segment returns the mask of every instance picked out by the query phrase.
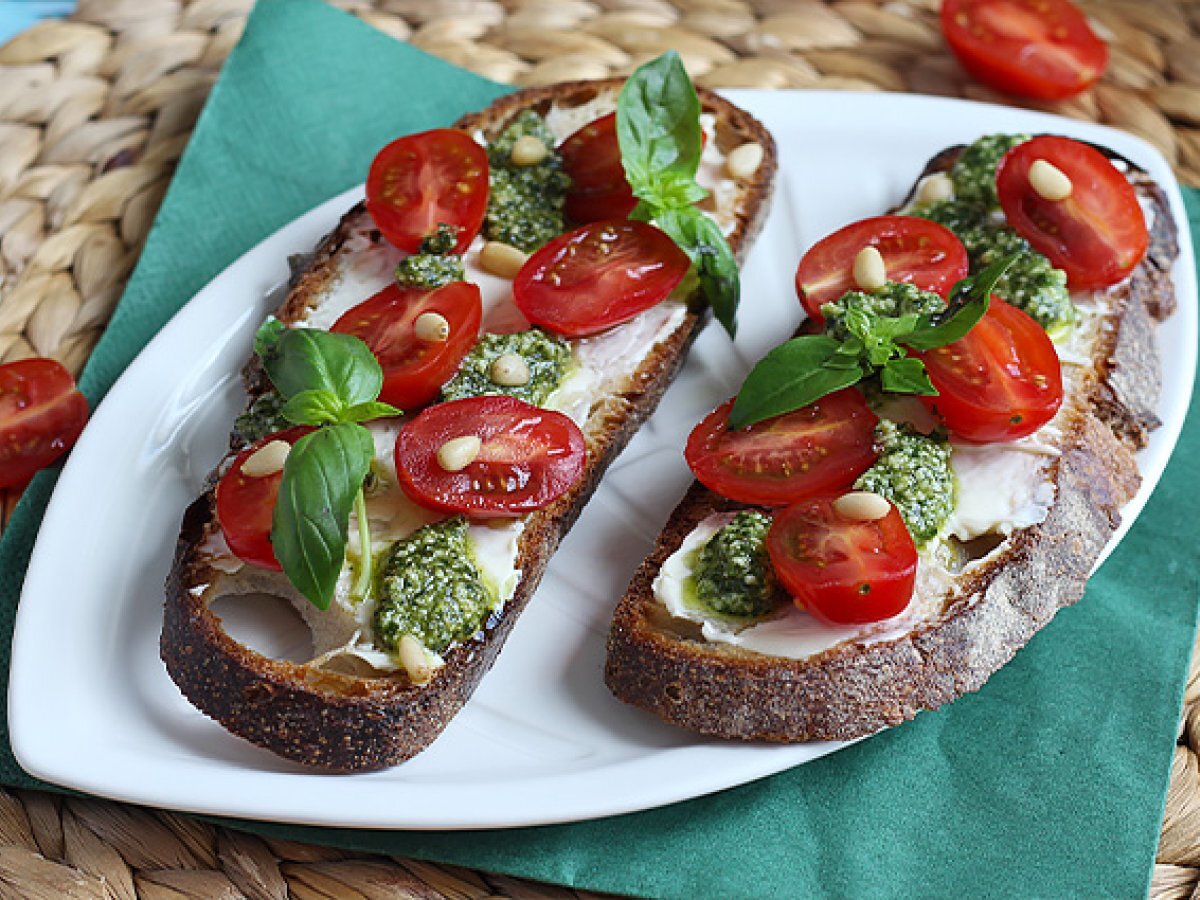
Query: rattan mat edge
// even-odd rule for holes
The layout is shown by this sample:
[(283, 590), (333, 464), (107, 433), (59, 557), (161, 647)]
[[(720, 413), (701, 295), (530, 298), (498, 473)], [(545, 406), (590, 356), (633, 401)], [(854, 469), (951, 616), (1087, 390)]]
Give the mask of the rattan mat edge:
[[(220, 65), (240, 35), (252, 0), (82, 0), (71, 19), (41, 23), (0, 48), (0, 362), (36, 355), (56, 357), (78, 373), (109, 319)], [(449, 0), (333, 0), (378, 29), (487, 77), (521, 86), (624, 73), (667, 48), (677, 48), (694, 78), (708, 86), (903, 91), (1013, 103), (968, 79), (944, 48), (937, 26), (938, 0)], [(450, 867), (259, 838), (176, 815), (107, 802), (0, 789), (0, 897), (321, 897), (361, 896), (574, 898), (594, 895)], [(1112, 52), (1103, 82), (1079, 98), (1038, 108), (1121, 127), (1148, 139), (1172, 162), (1182, 183), (1200, 187), (1200, 2), (1080, 0)], [(1193, 659), (1151, 894), (1155, 898), (1200, 897), (1200, 670)], [(0, 530), (17, 498), (0, 491)]]

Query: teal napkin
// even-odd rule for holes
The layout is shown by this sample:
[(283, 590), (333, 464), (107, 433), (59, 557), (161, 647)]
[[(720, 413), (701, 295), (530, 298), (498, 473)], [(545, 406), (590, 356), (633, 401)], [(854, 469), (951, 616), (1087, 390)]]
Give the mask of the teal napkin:
[[(234, 822), (228, 825), (295, 839), (441, 861), (602, 891), (664, 897), (872, 896), (927, 897), (1142, 896), (1148, 887), (1196, 614), (1200, 545), (1179, 538), (1177, 525), (1194, 517), (1189, 478), (1200, 463), (1200, 413), (1193, 411), (1170, 467), (1142, 517), (1075, 607), (1064, 611), (977, 694), (814, 763), (745, 786), (658, 810), (569, 826), (457, 833), (352, 831)], [(507, 89), (439, 62), (313, 0), (260, 0), (203, 113), (122, 302), (81, 381), (95, 403), (144, 344), (181, 305), (245, 249), (320, 201), (361, 180), (374, 150), (396, 134), (441, 125), (488, 102)], [(37, 477), (0, 544), (0, 632), (10, 634), (21, 578), (54, 475)], [(44, 788), (19, 769), (7, 749), (7, 733), (0, 748), (0, 782)], [(1200, 228), (1200, 193), (1188, 196), (1194, 228)]]

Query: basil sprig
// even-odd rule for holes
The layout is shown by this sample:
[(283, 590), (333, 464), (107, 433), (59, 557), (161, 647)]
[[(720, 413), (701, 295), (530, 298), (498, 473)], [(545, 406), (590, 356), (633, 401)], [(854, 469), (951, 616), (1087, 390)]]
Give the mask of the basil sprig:
[(358, 599), (366, 595), (372, 580), (372, 557), (363, 486), (374, 456), (374, 437), (360, 422), (400, 414), (400, 410), (377, 400), (384, 381), (381, 367), (365, 343), (352, 336), (303, 328), (290, 329), (270, 318), (257, 333), (254, 346), (272, 383), (285, 400), (281, 414), (292, 423), (318, 428), (297, 441), (288, 455), (273, 516), (270, 542), (288, 580), (318, 609), (328, 610), (345, 557), (351, 508), (356, 512), (362, 557), (350, 593)]
[(963, 337), (986, 313), (993, 287), (1015, 260), (1015, 255), (997, 261), (982, 271), (955, 284), (947, 307), (937, 313), (882, 316), (851, 304), (845, 313), (844, 324), (849, 336), (842, 341), (827, 334), (798, 336), (771, 350), (746, 377), (730, 413), (728, 428), (737, 429), (802, 408), (833, 392), (851, 386), (877, 373), (886, 392), (926, 395), (937, 395), (921, 360), (907, 355), (907, 349), (927, 350), (953, 343)]
[(638, 202), (630, 218), (652, 222), (675, 241), (694, 263), (704, 297), (732, 338), (736, 330), (735, 316), (740, 296), (740, 283), (736, 260), (718, 225), (692, 204), (709, 195), (695, 180), (703, 148), (698, 95), (676, 51), (670, 51), (638, 68), (622, 88), (617, 104), (616, 127), (625, 175)]

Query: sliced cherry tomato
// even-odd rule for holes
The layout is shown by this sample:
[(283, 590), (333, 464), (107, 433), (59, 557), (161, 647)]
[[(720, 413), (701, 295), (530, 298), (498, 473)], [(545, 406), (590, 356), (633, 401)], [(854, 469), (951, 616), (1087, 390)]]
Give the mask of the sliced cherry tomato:
[(1062, 404), (1063, 392), (1060, 361), (1053, 345), (1043, 328), (1026, 313), (993, 296), (987, 313), (960, 341), (919, 354), (939, 395), (920, 398), (958, 438), (975, 442), (1011, 441), (1031, 434), (1051, 419)]
[(589, 224), (556, 238), (533, 254), (517, 275), (513, 285), (514, 302), (529, 321), (571, 338), (593, 334), (628, 320), (666, 298), (687, 273), (691, 260), (666, 234), (646, 222), (613, 220)]
[(954, 284), (968, 274), (968, 256), (960, 240), (947, 228), (929, 220), (910, 216), (886, 215), (865, 219), (848, 225), (817, 242), (803, 255), (796, 272), (795, 281), (797, 293), (808, 315), (818, 322), (822, 320), (820, 309), (823, 304), (835, 301), (848, 291), (858, 289), (853, 274), (854, 261), (863, 247), (874, 246), (883, 257), (888, 280), (908, 283), (946, 297)]
[[(358, 337), (367, 343), (383, 369), (384, 382), (379, 399), (405, 410), (417, 409), (436, 398), (442, 385), (453, 376), (462, 360), (477, 341), (482, 317), (481, 295), (478, 286), (465, 282), (453, 282), (436, 289), (402, 288), (393, 283), (340, 317), (330, 330)], [(415, 320), (424, 313), (436, 313), (445, 318), (449, 326), (448, 338), (442, 341), (419, 340), (414, 331)]]
[[(584, 437), (576, 424), (564, 414), (534, 406), (514, 398), (500, 395), (474, 397), (440, 403), (426, 409), (402, 429), (394, 451), (400, 485), (415, 502), (432, 509), (479, 518), (515, 516), (544, 507), (573, 487), (582, 474), (586, 457)], [(482, 441), (477, 455), (460, 468), (450, 471), (439, 462), (439, 451), (451, 440), (472, 435)]]
[[(1066, 272), (1071, 289), (1089, 290), (1110, 286), (1128, 275), (1143, 257), (1150, 241), (1145, 219), (1134, 188), (1103, 153), (1086, 144), (1059, 136), (1039, 136), (1015, 146), (1002, 159), (997, 170), (997, 192), (1008, 223), (1054, 264)], [(1043, 160), (1058, 169), (1071, 180), (1071, 195), (1061, 200), (1047, 200), (1030, 185), (1029, 171), (1035, 160)]]
[(489, 174), (486, 151), (467, 134), (453, 129), (437, 129), (400, 138), (385, 146), (372, 161), (366, 184), (367, 209), (376, 225), (391, 244), (409, 253), (417, 252), (423, 239), (443, 223), (457, 227), (459, 231), (455, 252), (462, 254), (480, 229), (487, 205)]
[(558, 148), (565, 172), (571, 177), (572, 185), (566, 196), (564, 210), (570, 220), (577, 223), (626, 218), (636, 205), (637, 201), (627, 180), (622, 163), (616, 128), (616, 113), (611, 113), (586, 125), (568, 137)]
[(217, 484), (215, 493), (217, 519), (229, 547), (238, 558), (247, 563), (280, 572), (281, 566), (274, 554), (270, 539), (274, 510), (283, 475), (282, 470), (268, 475), (253, 477), (242, 473), (243, 464), (256, 452), (270, 442), (280, 440), (292, 445), (315, 429), (305, 426), (298, 426), (262, 438), (238, 454), (230, 467)]
[(64, 454), (72, 447), (87, 421), (88, 411), (86, 400), (77, 389), (70, 373), (58, 362), (45, 358), (31, 358), (0, 365), (0, 488), (22, 487), (37, 472)]
[(905, 609), (913, 595), (918, 557), (913, 540), (895, 506), (880, 520), (863, 521), (846, 517), (835, 509), (833, 496), (804, 500), (777, 513), (766, 538), (767, 553), (782, 586), (791, 594), (796, 604), (821, 620), (838, 625), (879, 621), (897, 615)]
[(859, 391), (850, 387), (826, 396), (801, 409), (734, 431), (727, 430), (728, 417), (734, 401), (730, 400), (706, 417), (689, 435), (684, 457), (695, 476), (713, 491), (728, 499), (767, 506), (782, 506), (807, 497), (846, 488), (878, 458), (873, 445), (873, 430), (878, 420)]
[(941, 7), (941, 25), (948, 44), (967, 72), (985, 84), (1002, 91), (1033, 99), (1056, 100), (1072, 96), (1091, 86), (1104, 72), (1108, 59), (1107, 47), (1091, 29), (1084, 14), (1067, 0), (944, 0)]

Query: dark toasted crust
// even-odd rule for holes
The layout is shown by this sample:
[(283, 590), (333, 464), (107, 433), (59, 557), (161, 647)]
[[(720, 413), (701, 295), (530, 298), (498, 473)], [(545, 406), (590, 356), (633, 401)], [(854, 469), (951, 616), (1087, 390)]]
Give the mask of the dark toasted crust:
[[(1062, 452), (1051, 468), (1058, 494), (1045, 522), (1015, 532), (990, 559), (957, 577), (940, 616), (902, 637), (870, 644), (849, 642), (802, 661), (776, 658), (701, 639), (696, 628), (671, 618), (653, 596), (653, 582), (661, 566), (696, 525), (711, 513), (738, 507), (695, 484), (674, 512), (652, 553), (638, 570), (615, 613), (608, 640), (606, 682), (617, 698), (653, 712), (672, 724), (727, 738), (784, 742), (857, 738), (912, 718), (919, 710), (934, 709), (968, 691), (976, 690), (1063, 607), (1079, 600), (1092, 567), (1120, 521), (1120, 508), (1136, 493), (1140, 479), (1132, 453), (1158, 423), (1154, 410), (1160, 386), (1152, 322), (1174, 308), (1169, 268), (1177, 250), (1173, 222), (1163, 193), (1139, 172), (1131, 177), (1155, 212), (1150, 253), (1127, 284), (1112, 291), (1111, 329), (1102, 332), (1091, 373), (1063, 427)], [(927, 172), (948, 167), (956, 148), (933, 159)]]
[[(517, 619), (527, 605), (555, 548), (581, 511), (609, 464), (656, 406), (707, 315), (698, 301), (677, 329), (657, 345), (619, 391), (593, 410), (584, 430), (589, 458), (581, 483), (553, 504), (528, 517), (519, 542), (517, 566), (523, 573), (513, 598), (487, 622), (481, 634), (445, 653), (446, 665), (424, 686), (413, 685), (403, 673), (385, 677), (363, 678), (267, 658), (230, 638), (209, 606), (212, 592), (202, 596), (191, 589), (224, 578), (203, 562), (198, 547), (214, 526), (211, 491), (194, 502), (185, 515), (167, 591), (161, 655), (172, 678), (193, 704), (236, 734), (295, 762), (334, 771), (379, 769), (408, 759), (430, 744), (462, 706), (495, 659)], [(730, 243), (740, 261), (765, 221), (777, 162), (773, 139), (758, 121), (718, 96), (701, 89), (702, 106), (717, 116), (718, 145), (757, 141), (765, 148), (763, 163), (744, 192)], [(325, 238), (277, 313), (284, 322), (297, 321), (337, 276), (337, 256), (348, 253), (353, 224), (363, 216), (361, 203)], [(621, 79), (530, 89), (503, 97), (484, 112), (462, 118), (455, 127), (492, 134), (517, 112), (531, 106), (544, 108), (555, 101), (572, 107), (602, 92), (619, 90)], [(250, 393), (262, 389), (262, 374), (253, 362), (245, 372)]]

